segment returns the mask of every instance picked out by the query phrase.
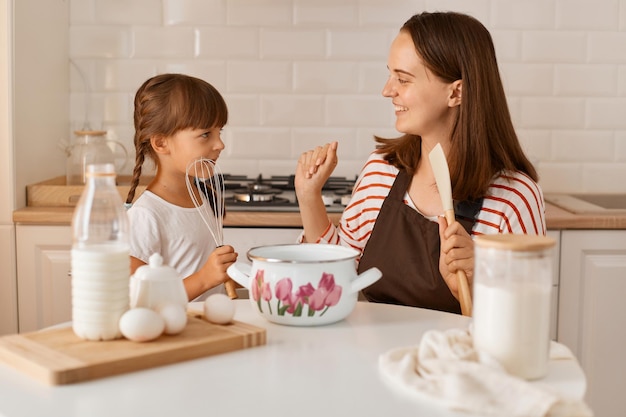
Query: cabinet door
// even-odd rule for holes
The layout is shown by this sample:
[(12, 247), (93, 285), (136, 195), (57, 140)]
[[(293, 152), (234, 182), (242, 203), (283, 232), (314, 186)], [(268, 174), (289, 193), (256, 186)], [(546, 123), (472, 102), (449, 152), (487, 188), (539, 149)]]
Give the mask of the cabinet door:
[(621, 392), (626, 383), (626, 363), (623, 352), (626, 341), (626, 304), (624, 300), (626, 293), (626, 231), (609, 230), (611, 231), (563, 231), (561, 238), (561, 266), (558, 335), (559, 341), (570, 347), (579, 360), (587, 376), (587, 400), (597, 416), (611, 416), (626, 415), (626, 396)]
[(71, 263), (70, 253), (71, 249), (71, 226), (25, 226), (17, 225), (16, 230), (19, 324), (19, 333), (28, 332), (71, 320), (71, 280), (69, 275)]
[(17, 309), (17, 291), (15, 257), (15, 249), (14, 226), (8, 226), (0, 225), (0, 335), (7, 334), (16, 333), (18, 328)]
[[(292, 244), (296, 242), (303, 229), (295, 228), (273, 228), (251, 227), (224, 227), (224, 242), (234, 247), (238, 255), (238, 261), (250, 263), (247, 257), (248, 250), (254, 247), (259, 246), (278, 244)], [(249, 298), (248, 290), (244, 288), (238, 288), (237, 293), (239, 298)]]
[(560, 231), (556, 230), (547, 230), (547, 235), (555, 240), (556, 244), (553, 253), (553, 281), (550, 322), (550, 336), (552, 340), (557, 340), (558, 319), (559, 283), (560, 253)]
[(266, 245), (279, 244), (292, 244), (296, 242), (303, 229), (295, 228), (265, 228), (259, 227), (255, 228), (247, 227), (243, 228), (233, 227), (224, 227), (224, 242), (234, 247), (239, 255), (238, 260), (248, 262), (247, 255), (247, 251), (253, 247)]

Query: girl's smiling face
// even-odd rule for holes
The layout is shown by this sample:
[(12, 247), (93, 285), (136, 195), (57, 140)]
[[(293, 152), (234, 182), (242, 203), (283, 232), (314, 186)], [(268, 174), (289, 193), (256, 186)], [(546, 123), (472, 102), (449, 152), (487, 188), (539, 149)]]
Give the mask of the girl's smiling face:
[(395, 127), (399, 132), (422, 136), (449, 137), (456, 113), (456, 101), (452, 99), (454, 95), (455, 83), (461, 82), (448, 83), (443, 81), (432, 73), (424, 64), (417, 52), (410, 34), (405, 31), (401, 31), (391, 45), (388, 60), (389, 77), (382, 91), (383, 96), (391, 98), (395, 108), (396, 120)]
[(197, 159), (202, 158), (210, 159), (216, 162), (225, 146), (221, 138), (221, 127), (213, 127), (209, 129), (195, 129), (191, 128), (179, 131), (169, 138), (168, 145), (169, 151), (177, 169), (181, 172), (185, 172), (188, 164)]

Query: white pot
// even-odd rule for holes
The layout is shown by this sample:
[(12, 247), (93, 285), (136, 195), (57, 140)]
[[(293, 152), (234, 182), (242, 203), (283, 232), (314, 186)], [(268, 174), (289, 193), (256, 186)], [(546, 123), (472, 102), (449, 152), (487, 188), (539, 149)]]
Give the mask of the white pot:
[(227, 273), (235, 281), (249, 290), (250, 301), (257, 312), (270, 321), (281, 324), (300, 326), (309, 326), (327, 324), (341, 320), (350, 314), (356, 305), (359, 291), (379, 280), (382, 274), (377, 268), (372, 268), (358, 275), (356, 271), (356, 259), (359, 253), (354, 249), (336, 245), (320, 244), (292, 244), (288, 245), (273, 245), (256, 247), (249, 250), (247, 254), (253, 265), (237, 262), (228, 268)]

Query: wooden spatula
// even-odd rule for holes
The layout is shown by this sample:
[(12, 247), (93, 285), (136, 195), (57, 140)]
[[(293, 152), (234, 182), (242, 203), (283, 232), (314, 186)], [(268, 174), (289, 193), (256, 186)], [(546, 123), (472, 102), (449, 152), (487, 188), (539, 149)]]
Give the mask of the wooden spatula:
[[(455, 220), (449, 170), (445, 154), (439, 142), (429, 154), (429, 158), (432, 167), (442, 203), (446, 219), (449, 225)], [(472, 304), (471, 295), (466, 275), (463, 269), (458, 269), (457, 274), (459, 293), (459, 298), (462, 314), (468, 316), (472, 316)]]

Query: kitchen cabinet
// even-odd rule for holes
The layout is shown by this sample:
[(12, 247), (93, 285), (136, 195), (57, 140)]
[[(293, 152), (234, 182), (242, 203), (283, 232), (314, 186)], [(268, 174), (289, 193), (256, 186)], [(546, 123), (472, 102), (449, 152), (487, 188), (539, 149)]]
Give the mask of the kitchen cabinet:
[[(224, 242), (232, 246), (238, 254), (238, 261), (250, 263), (247, 254), (248, 250), (254, 247), (263, 245), (296, 243), (299, 236), (302, 230), (301, 228), (274, 228), (252, 227), (224, 227)], [(244, 288), (238, 288), (237, 293), (240, 298), (249, 298), (248, 290)]]
[(17, 288), (15, 276), (15, 248), (14, 225), (1, 225), (0, 228), (0, 335), (7, 334), (16, 333), (18, 329), (17, 316)]
[(547, 235), (555, 240), (556, 243), (553, 252), (553, 283), (551, 307), (550, 335), (552, 340), (557, 340), (558, 331), (558, 313), (559, 291), (559, 285), (560, 253), (560, 231), (556, 230), (548, 230)]
[(16, 234), (18, 290), (18, 303), (19, 333), (26, 332), (71, 320), (71, 281), (69, 276), (71, 259), (70, 255), (72, 238), (70, 226), (54, 226), (16, 225)]
[(234, 247), (238, 255), (238, 261), (248, 262), (247, 255), (247, 251), (253, 247), (265, 245), (278, 244), (287, 244), (296, 243), (299, 236), (302, 231), (302, 228), (263, 228), (241, 227), (226, 227), (224, 230), (224, 242)]
[(626, 293), (626, 230), (587, 230), (583, 231), (565, 230), (561, 232), (561, 243), (560, 292), (558, 322), (558, 340), (570, 347), (580, 362), (587, 376), (587, 401), (597, 416), (611, 416), (626, 415), (626, 398), (621, 391), (626, 382), (626, 363), (623, 352), (626, 341), (626, 305), (623, 300)]
[[(19, 332), (36, 330), (48, 326), (71, 320), (71, 289), (69, 273), (70, 269), (71, 229), (69, 225), (54, 226), (46, 225), (16, 225), (17, 255), (17, 270), (19, 290)], [(301, 232), (301, 228), (224, 227), (224, 241), (235, 248), (239, 255), (239, 261), (248, 262), (246, 254), (250, 248), (263, 245), (295, 243)], [(559, 253), (558, 247), (560, 235), (558, 231), (551, 231), (547, 233), (557, 241), (557, 247), (555, 251), (555, 267), (551, 325), (551, 335), (554, 340), (557, 336), (558, 279)]]
[(6, 0), (0, 0), (0, 144), (0, 205), (0, 335), (13, 333), (17, 332), (17, 293), (15, 247), (15, 231), (12, 219), (12, 212), (15, 206), (15, 171), (13, 133), (13, 114), (12, 110), (13, 96), (13, 80), (12, 61), (13, 53), (12, 30), (12, 10), (11, 3)]
[[(0, 0), (0, 196), (0, 301), (0, 335), (19, 331), (18, 312), (18, 295), (34, 288), (19, 289), (16, 273), (17, 269), (16, 250), (16, 231), (11, 214), (16, 208), (25, 206), (25, 185), (62, 174), (65, 156), (57, 147), (57, 139), (69, 136), (69, 1)], [(48, 295), (34, 294), (30, 299), (38, 300)]]
[[(71, 320), (71, 280), (69, 274), (71, 267), (71, 226), (29, 225), (16, 225), (16, 234), (19, 319), (19, 332), (28, 332)], [(225, 242), (235, 247), (240, 259), (247, 262), (246, 253), (251, 247), (262, 245), (296, 242), (301, 229), (293, 228), (225, 228), (224, 233)], [(2, 252), (8, 256), (12, 251)]]

